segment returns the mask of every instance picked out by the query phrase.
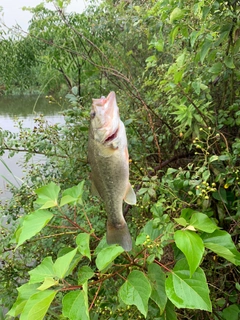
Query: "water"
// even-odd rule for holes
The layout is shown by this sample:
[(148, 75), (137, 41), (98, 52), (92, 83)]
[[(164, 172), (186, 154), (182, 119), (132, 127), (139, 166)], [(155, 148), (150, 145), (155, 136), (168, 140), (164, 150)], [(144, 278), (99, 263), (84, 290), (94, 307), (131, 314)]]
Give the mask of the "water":
[[(64, 123), (64, 117), (58, 113), (62, 110), (57, 104), (49, 104), (48, 100), (43, 97), (38, 98), (37, 96), (25, 96), (17, 97), (0, 97), (0, 129), (7, 130), (14, 132), (18, 132), (18, 129), (16, 125), (16, 118), (23, 121), (23, 127), (34, 129), (34, 118), (41, 113), (46, 118), (49, 124)], [(20, 152), (11, 158), (8, 157), (9, 153), (7, 150), (1, 158), (0, 156), (0, 201), (9, 198), (11, 195), (7, 188), (9, 182), (17, 186), (21, 185), (21, 180), (24, 175), (21, 165), (24, 154)], [(43, 156), (39, 155), (34, 156), (32, 161), (36, 162), (39, 161), (43, 161)]]

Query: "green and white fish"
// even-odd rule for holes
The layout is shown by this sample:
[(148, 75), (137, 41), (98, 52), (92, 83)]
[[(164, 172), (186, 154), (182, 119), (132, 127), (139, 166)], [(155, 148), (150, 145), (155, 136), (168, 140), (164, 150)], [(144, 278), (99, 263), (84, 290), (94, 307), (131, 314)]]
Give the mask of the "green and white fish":
[(92, 192), (101, 196), (104, 203), (107, 214), (107, 244), (120, 244), (126, 252), (132, 250), (132, 242), (128, 227), (124, 218), (122, 208), (123, 200), (132, 205), (136, 204), (136, 196), (129, 182), (129, 159), (125, 127), (119, 116), (119, 109), (117, 105), (115, 92), (110, 92), (106, 99), (104, 96), (99, 99), (93, 99), (91, 114), (91, 120), (89, 132), (88, 151), (88, 158), (91, 168)]

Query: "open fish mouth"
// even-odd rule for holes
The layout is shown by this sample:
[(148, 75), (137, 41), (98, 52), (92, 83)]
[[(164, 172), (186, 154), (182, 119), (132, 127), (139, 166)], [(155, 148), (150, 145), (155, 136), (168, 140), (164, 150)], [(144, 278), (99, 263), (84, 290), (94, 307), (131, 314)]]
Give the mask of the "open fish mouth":
[(118, 129), (117, 127), (116, 131), (105, 139), (104, 143), (106, 143), (110, 142), (116, 138), (118, 134)]

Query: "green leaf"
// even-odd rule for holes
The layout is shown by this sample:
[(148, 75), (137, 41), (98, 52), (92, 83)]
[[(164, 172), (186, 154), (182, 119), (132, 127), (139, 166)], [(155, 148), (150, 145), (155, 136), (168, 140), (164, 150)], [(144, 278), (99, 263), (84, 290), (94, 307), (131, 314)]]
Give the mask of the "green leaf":
[(197, 229), (208, 233), (211, 233), (218, 229), (217, 225), (210, 219), (207, 215), (200, 212), (194, 212), (192, 216), (190, 221), (190, 225), (195, 226), (193, 227)]
[(58, 258), (57, 259), (54, 264), (53, 268), (57, 277), (58, 277), (61, 279), (63, 279), (65, 276), (68, 270), (73, 259), (77, 252), (77, 248), (75, 248), (75, 249), (64, 255)]
[(37, 288), (38, 290), (43, 291), (53, 286), (55, 286), (59, 284), (59, 281), (54, 279), (53, 277), (46, 277), (44, 280), (43, 284)]
[(38, 284), (31, 284), (27, 283), (21, 286), (22, 287), (17, 288), (18, 294), (18, 295), (17, 299), (12, 307), (7, 314), (13, 317), (15, 317), (21, 313), (22, 313), (23, 310), (26, 304), (28, 299), (34, 294), (35, 294), (38, 286)]
[(147, 234), (145, 233), (142, 233), (138, 234), (138, 235), (135, 242), (136, 245), (142, 244), (146, 241), (147, 237)]
[(74, 95), (77, 96), (78, 94), (78, 87), (76, 86), (74, 86), (71, 90)]
[(96, 260), (96, 265), (97, 267), (100, 271), (104, 269), (118, 256), (125, 251), (124, 250), (121, 246), (116, 245), (112, 245), (102, 249), (98, 254)]
[(217, 192), (215, 192), (212, 194), (214, 199), (224, 202), (226, 204), (228, 204), (227, 195), (227, 193), (225, 189), (224, 188), (220, 188)]
[[(82, 255), (81, 254), (77, 252), (72, 261), (71, 262), (70, 267), (68, 269), (67, 273), (65, 274), (65, 278), (66, 277), (73, 272), (73, 271), (81, 260), (82, 259)], [(72, 251), (74, 249), (71, 247), (63, 247), (58, 253), (58, 258)]]
[(178, 218), (174, 218), (175, 221), (180, 225), (184, 227), (188, 226), (187, 225), (187, 221), (182, 217)]
[(183, 76), (184, 70), (185, 69), (181, 69), (181, 70), (175, 72), (174, 75), (174, 83), (176, 84), (180, 82), (181, 82)]
[(240, 38), (238, 38), (235, 43), (234, 45), (232, 54), (234, 54), (234, 55), (239, 53), (240, 47)]
[(224, 154), (222, 155), (221, 155), (217, 158), (221, 161), (229, 161), (231, 157), (230, 156), (229, 154)]
[(29, 282), (30, 284), (34, 283), (38, 283), (43, 281), (48, 277), (54, 277), (55, 275), (55, 273), (53, 267), (54, 263), (53, 265), (52, 257), (47, 257), (45, 258), (44, 258), (40, 265), (30, 271), (29, 272), (30, 278)]
[(39, 208), (41, 209), (45, 209), (57, 206), (58, 204), (58, 196), (61, 188), (54, 183), (52, 182), (47, 185), (37, 189), (35, 191), (38, 196), (38, 199), (34, 202), (40, 205), (43, 205)]
[(72, 274), (74, 269), (78, 266), (79, 262), (82, 260), (82, 256), (81, 254), (77, 252), (71, 263), (69, 268), (68, 269), (67, 273), (65, 274), (65, 278), (66, 277), (71, 274)]
[(23, 222), (21, 229), (18, 229), (18, 234), (15, 234), (17, 242), (17, 246), (16, 249), (18, 247), (26, 241), (34, 236), (43, 229), (53, 216), (53, 214), (46, 210), (38, 210), (24, 217)]
[(194, 29), (190, 35), (190, 39), (191, 47), (193, 48), (196, 41), (198, 37), (201, 33), (202, 32), (196, 31)]
[(150, 297), (158, 306), (160, 310), (161, 315), (162, 314), (165, 308), (167, 302), (167, 298), (165, 290), (165, 283), (166, 277), (160, 266), (155, 263), (153, 263), (148, 266), (148, 278), (150, 281), (152, 289), (152, 292)]
[(231, 31), (232, 25), (228, 31), (224, 31), (220, 33), (219, 37), (215, 42), (214, 44), (216, 48), (217, 47), (229, 36), (230, 29)]
[(216, 75), (221, 73), (222, 69), (222, 63), (219, 62), (214, 64), (213, 65), (209, 70), (209, 72)]
[(174, 237), (177, 247), (183, 252), (187, 259), (189, 266), (190, 270), (190, 274), (192, 275), (200, 264), (201, 261), (203, 256), (204, 250), (204, 246), (201, 237), (194, 232), (187, 230), (179, 230), (175, 232)]
[(148, 188), (142, 188), (138, 191), (137, 195), (138, 193), (138, 197), (139, 196), (147, 192), (148, 190)]
[(240, 307), (238, 305), (234, 304), (232, 305), (231, 305), (224, 309), (222, 313), (225, 320), (239, 320), (240, 311)]
[(80, 268), (78, 272), (78, 283), (79, 285), (85, 283), (86, 281), (94, 276), (94, 273), (92, 269), (88, 266), (84, 266)]
[(197, 81), (193, 81), (195, 82), (191, 82), (193, 83), (191, 84), (196, 94), (199, 95), (201, 90), (199, 89), (201, 89), (200, 84), (201, 86), (201, 82)]
[(151, 221), (148, 221), (142, 230), (141, 233), (143, 233), (147, 235), (149, 235), (151, 240), (154, 240), (162, 234), (162, 231), (157, 228), (154, 228), (153, 221), (154, 220), (149, 220)]
[(210, 49), (212, 45), (212, 42), (208, 40), (206, 40), (202, 46), (201, 49), (200, 56), (200, 60), (202, 64), (204, 60), (208, 53), (208, 52)]
[(157, 51), (162, 52), (164, 48), (164, 40), (162, 39), (160, 39), (154, 43), (154, 45)]
[(181, 215), (180, 217), (185, 219), (185, 220), (189, 222), (192, 215), (195, 211), (194, 210), (189, 208), (186, 208), (181, 210)]
[(176, 264), (173, 270), (169, 275), (166, 281), (165, 285), (166, 293), (168, 297), (174, 305), (178, 308), (185, 308), (205, 310), (211, 312), (212, 310), (211, 302), (209, 296), (209, 290), (204, 272), (201, 268), (197, 268), (194, 274), (191, 277), (188, 265), (186, 259), (180, 259)]
[(77, 290), (79, 291), (74, 291), (70, 292), (64, 296), (62, 301), (63, 305), (63, 309), (62, 310), (64, 317), (66, 317), (72, 320), (89, 320), (88, 303), (88, 301), (86, 293), (82, 290)]
[(218, 160), (219, 158), (219, 156), (215, 155), (214, 155), (210, 157), (209, 161), (210, 163)]
[(204, 171), (202, 175), (203, 180), (206, 181), (207, 181), (210, 176), (210, 172), (208, 169)]
[(175, 20), (180, 20), (184, 15), (184, 11), (181, 9), (177, 7), (171, 12), (170, 17), (170, 21), (171, 25)]
[(28, 320), (32, 319), (37, 320), (42, 320), (44, 317), (47, 311), (57, 292), (58, 291), (49, 290), (45, 290), (47, 291), (43, 291), (36, 293), (29, 298), (24, 308), (20, 318), (22, 320)]
[(170, 41), (172, 45), (173, 44), (176, 37), (179, 31), (179, 25), (176, 25), (172, 30), (169, 37), (170, 37)]
[(185, 51), (177, 57), (176, 61), (177, 65), (180, 69), (181, 66), (182, 68), (186, 60), (186, 53)]
[(226, 56), (224, 60), (225, 65), (229, 68), (232, 69), (236, 68), (235, 67), (233, 60), (233, 57), (227, 56)]
[(85, 181), (81, 181), (78, 185), (71, 188), (67, 189), (64, 191), (60, 202), (60, 206), (67, 205), (65, 204), (73, 203), (74, 205), (79, 204), (83, 204), (82, 200), (82, 196), (84, 191), (83, 187)]
[[(162, 33), (160, 31), (158, 38), (159, 36), (158, 40), (155, 36), (154, 38), (150, 43), (150, 44), (149, 48), (153, 48), (152, 47), (156, 49), (157, 51), (162, 52), (164, 47), (164, 41)], [(133, 54), (133, 52), (131, 49), (131, 54)]]
[(148, 301), (150, 297), (151, 293), (151, 286), (148, 280), (144, 274), (145, 273), (139, 272), (141, 271), (133, 270), (128, 276), (126, 281), (121, 287), (118, 293), (119, 297), (125, 304), (130, 305), (135, 305), (142, 314), (146, 317), (148, 310)]
[(216, 230), (216, 231), (210, 234), (204, 234), (202, 237), (205, 247), (216, 253), (217, 255), (222, 257), (229, 261), (238, 266), (240, 265), (240, 254), (235, 246), (233, 242), (230, 234), (225, 231), (220, 230)]
[(175, 312), (175, 307), (172, 302), (168, 299), (167, 302), (165, 309), (161, 317), (159, 318), (154, 318), (157, 320), (178, 320), (177, 317), (176, 310)]
[(76, 241), (77, 246), (78, 244), (78, 249), (79, 251), (82, 255), (88, 257), (90, 261), (91, 260), (91, 256), (89, 244), (90, 239), (90, 235), (86, 233), (81, 233), (77, 236)]

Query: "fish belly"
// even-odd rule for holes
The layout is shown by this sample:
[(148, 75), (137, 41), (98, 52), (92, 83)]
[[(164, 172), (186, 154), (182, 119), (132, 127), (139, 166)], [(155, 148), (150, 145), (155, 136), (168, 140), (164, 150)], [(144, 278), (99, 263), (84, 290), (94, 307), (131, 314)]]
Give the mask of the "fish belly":
[(132, 240), (125, 220), (122, 211), (122, 204), (129, 182), (129, 165), (125, 155), (124, 149), (119, 149), (111, 150), (110, 155), (106, 157), (102, 149), (106, 147), (90, 137), (89, 140), (88, 153), (88, 157), (91, 168), (91, 178), (93, 183), (99, 194), (104, 202), (108, 218), (107, 225), (107, 244), (120, 244), (126, 251), (130, 251), (132, 248)]

